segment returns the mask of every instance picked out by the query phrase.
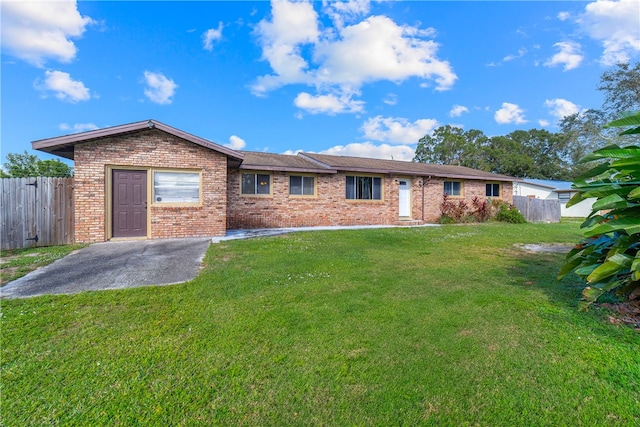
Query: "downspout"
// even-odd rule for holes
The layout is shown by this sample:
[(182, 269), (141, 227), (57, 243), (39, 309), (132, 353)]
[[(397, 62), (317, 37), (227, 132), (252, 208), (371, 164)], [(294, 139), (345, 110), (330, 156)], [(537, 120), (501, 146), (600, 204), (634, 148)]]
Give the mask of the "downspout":
[[(424, 211), (425, 207), (425, 195), (424, 191), (426, 183), (424, 177), (422, 180), (422, 211), (422, 220), (423, 224), (425, 220), (425, 215)], [(428, 176), (426, 180), (428, 182), (431, 178), (431, 176)]]
[(422, 190), (422, 210), (421, 208), (422, 216), (422, 221), (424, 224), (424, 216), (425, 218), (424, 211), (425, 207), (424, 192), (424, 186), (425, 184), (424, 179), (423, 177), (421, 186)]

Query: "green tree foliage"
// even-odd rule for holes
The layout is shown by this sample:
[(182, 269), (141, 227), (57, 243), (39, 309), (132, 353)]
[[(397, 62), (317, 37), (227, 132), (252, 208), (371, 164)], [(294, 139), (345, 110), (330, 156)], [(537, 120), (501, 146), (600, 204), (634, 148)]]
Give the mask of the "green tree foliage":
[(458, 165), (525, 178), (535, 178), (569, 180), (587, 171), (590, 166), (579, 161), (588, 154), (613, 143), (623, 145), (627, 143), (624, 137), (620, 137), (614, 129), (603, 129), (604, 125), (623, 111), (640, 110), (640, 62), (633, 65), (620, 63), (613, 69), (602, 74), (600, 84), (597, 89), (604, 92), (605, 100), (602, 110), (591, 109), (565, 117), (559, 123), (560, 132), (554, 133), (537, 129), (515, 131), (507, 135), (501, 135), (488, 138), (482, 131), (473, 129), (468, 131), (448, 125), (439, 127), (431, 134), (420, 138), (413, 161), (426, 163)]
[(4, 169), (2, 177), (12, 177), (16, 178), (41, 176), (48, 177), (73, 177), (73, 169), (69, 166), (61, 161), (56, 159), (48, 160), (41, 160), (35, 155), (30, 154), (25, 150), (23, 154), (10, 153), (6, 156), (8, 161), (4, 165)]
[(567, 159), (569, 155), (565, 138), (560, 134), (555, 134), (545, 130), (533, 129), (526, 131), (518, 130), (507, 135), (489, 138), (481, 131), (473, 129), (466, 131), (460, 128), (447, 125), (435, 129), (432, 135), (426, 135), (420, 139), (413, 161), (437, 164), (444, 164), (464, 166), (487, 171), (521, 177), (555, 179), (565, 179), (569, 177)]
[[(574, 186), (579, 192), (568, 202), (567, 207), (589, 198), (597, 198), (592, 211), (581, 226), (585, 239), (569, 252), (566, 263), (561, 270), (558, 277), (562, 278), (572, 271), (585, 280), (587, 285), (583, 291), (586, 306), (592, 303), (607, 292), (615, 292), (627, 295), (640, 286), (640, 146), (630, 146), (622, 147), (612, 145), (598, 150), (584, 158), (581, 162), (585, 163), (596, 161), (603, 162), (585, 173), (574, 182)], [(624, 127), (633, 127), (620, 135), (640, 135), (640, 113), (609, 123), (608, 127)]]
[(617, 117), (623, 112), (640, 111), (640, 61), (633, 66), (628, 63), (619, 63), (614, 70), (607, 71), (602, 74), (598, 90), (603, 91), (605, 95), (605, 100), (603, 108), (610, 118)]
[(481, 131), (472, 129), (467, 131), (455, 126), (447, 125), (438, 128), (434, 130), (432, 135), (427, 134), (420, 139), (413, 160), (417, 162), (437, 164), (442, 164), (464, 166), (483, 169), (481, 150), (486, 144), (487, 138)]
[(607, 121), (605, 113), (600, 110), (590, 109), (583, 112), (564, 117), (559, 124), (561, 132), (567, 139), (567, 145), (569, 149), (569, 161), (575, 165), (586, 155), (606, 145), (610, 142), (615, 134), (615, 132), (610, 133), (609, 135), (601, 133), (603, 127)]
[(605, 72), (601, 75), (600, 85), (596, 88), (604, 93), (605, 100), (601, 109), (591, 109), (565, 117), (560, 121), (559, 125), (561, 132), (567, 138), (571, 162), (576, 176), (587, 171), (589, 166), (578, 161), (588, 154), (605, 146), (615, 143), (619, 145), (626, 143), (625, 138), (620, 138), (615, 129), (611, 128), (604, 128), (604, 125), (626, 111), (635, 111), (640, 110), (640, 62), (632, 66), (627, 63), (621, 63), (611, 70)]

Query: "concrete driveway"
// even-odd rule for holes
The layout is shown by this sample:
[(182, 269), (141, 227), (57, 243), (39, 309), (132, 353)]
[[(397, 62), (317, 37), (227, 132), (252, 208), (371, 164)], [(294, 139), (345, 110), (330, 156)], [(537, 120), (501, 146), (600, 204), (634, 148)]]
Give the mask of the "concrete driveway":
[(190, 238), (184, 239), (144, 240), (97, 243), (75, 252), (47, 266), (41, 268), (0, 288), (1, 298), (19, 298), (50, 294), (69, 294), (93, 290), (120, 289), (140, 286), (173, 284), (192, 280), (199, 271), (204, 256), (211, 242), (211, 238)]

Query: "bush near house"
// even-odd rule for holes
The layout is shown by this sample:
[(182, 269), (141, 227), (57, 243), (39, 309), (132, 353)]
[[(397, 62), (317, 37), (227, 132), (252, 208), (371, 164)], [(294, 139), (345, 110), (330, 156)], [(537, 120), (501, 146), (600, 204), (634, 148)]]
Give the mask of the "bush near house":
[(465, 200), (451, 200), (448, 194), (444, 194), (440, 209), (441, 215), (438, 223), (445, 224), (460, 223), (485, 222), (492, 219), (500, 222), (517, 223), (526, 223), (526, 219), (522, 215), (514, 206), (504, 201), (496, 199), (481, 200), (478, 196), (473, 198), (470, 207)]

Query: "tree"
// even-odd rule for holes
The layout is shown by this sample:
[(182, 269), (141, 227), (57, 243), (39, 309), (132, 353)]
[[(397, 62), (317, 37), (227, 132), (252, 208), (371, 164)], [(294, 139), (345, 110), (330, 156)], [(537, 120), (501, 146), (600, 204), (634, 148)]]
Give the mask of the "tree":
[(613, 135), (608, 136), (600, 132), (607, 121), (605, 114), (602, 110), (589, 109), (583, 112), (564, 117), (559, 124), (561, 132), (567, 138), (567, 142), (570, 157), (569, 161), (575, 165), (586, 155), (605, 145), (612, 139)]
[(489, 171), (496, 173), (519, 177), (532, 177), (535, 166), (531, 157), (524, 152), (521, 142), (508, 136), (495, 136), (491, 138), (486, 153), (486, 162), (490, 166)]
[(15, 177), (13, 178), (42, 176), (49, 177), (73, 177), (73, 170), (71, 167), (57, 159), (47, 160), (41, 160), (35, 155), (30, 154), (25, 150), (23, 154), (10, 153), (6, 155), (8, 162), (4, 164), (5, 174), (1, 177)]
[(40, 176), (49, 177), (73, 177), (73, 169), (69, 166), (61, 161), (57, 159), (50, 159), (48, 160), (42, 160), (38, 162), (38, 170)]
[(604, 93), (605, 99), (601, 110), (591, 109), (565, 117), (561, 121), (559, 125), (562, 133), (567, 137), (573, 172), (575, 176), (586, 171), (589, 167), (583, 163), (579, 163), (579, 160), (588, 154), (613, 143), (622, 144), (626, 141), (624, 137), (621, 138), (613, 128), (603, 128), (606, 123), (626, 111), (640, 110), (640, 63), (636, 63), (633, 67), (629, 64), (622, 63), (617, 65), (615, 69), (605, 72), (601, 75), (600, 85), (596, 88)]
[(472, 140), (476, 141), (480, 139), (481, 131), (471, 130), (466, 132), (461, 128), (449, 125), (439, 127), (434, 130), (432, 135), (427, 134), (420, 139), (415, 154), (413, 161), (427, 163), (466, 166), (472, 163), (478, 148), (469, 143), (467, 139), (467, 134), (473, 135)]
[(496, 162), (502, 163), (514, 160), (509, 157), (522, 157), (527, 164), (527, 169), (522, 171), (514, 170), (511, 174), (518, 177), (528, 178), (551, 179), (569, 179), (567, 159), (567, 151), (566, 140), (560, 134), (552, 133), (546, 130), (538, 129), (531, 129), (527, 131), (521, 130), (516, 130), (506, 136), (513, 141), (512, 147), (515, 151), (505, 153), (505, 157), (496, 159)]
[(618, 63), (615, 69), (604, 72), (601, 76), (599, 90), (605, 92), (605, 101), (602, 107), (609, 117), (618, 117), (622, 112), (640, 111), (640, 61), (632, 67), (629, 63)]
[(432, 135), (426, 135), (420, 139), (413, 161), (441, 164), (459, 165), (487, 171), (521, 177), (555, 179), (564, 179), (568, 176), (566, 166), (567, 151), (566, 142), (562, 135), (551, 133), (545, 130), (514, 131), (508, 135), (489, 138), (481, 131), (473, 129), (466, 131), (460, 128), (447, 125), (435, 129)]
[[(568, 203), (568, 207), (588, 198), (597, 198), (591, 213), (581, 226), (585, 239), (567, 254), (567, 261), (558, 274), (559, 280), (572, 271), (587, 282), (583, 292), (586, 307), (607, 292), (617, 292), (630, 296), (635, 289), (640, 289), (640, 147), (612, 145), (598, 150), (584, 158), (581, 162), (599, 161), (604, 162), (586, 172), (573, 183), (578, 192)], [(640, 113), (610, 123), (606, 126), (615, 128), (634, 126), (620, 135), (640, 135)]]

